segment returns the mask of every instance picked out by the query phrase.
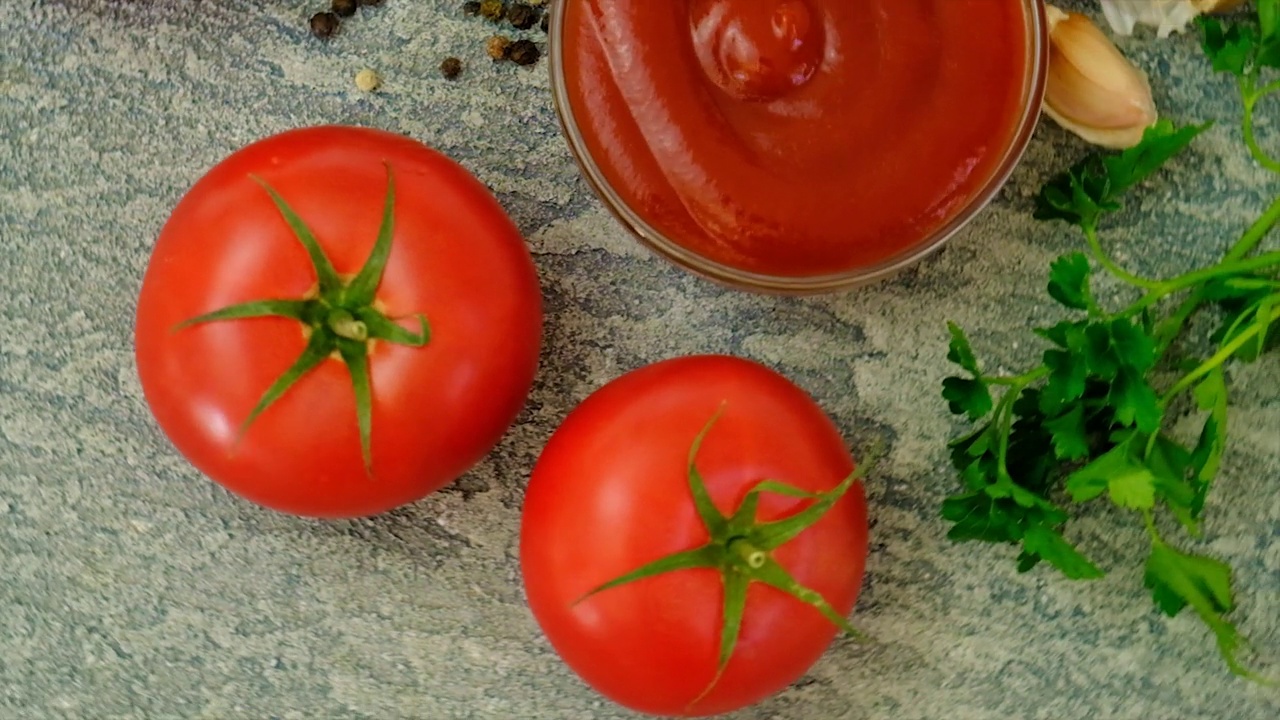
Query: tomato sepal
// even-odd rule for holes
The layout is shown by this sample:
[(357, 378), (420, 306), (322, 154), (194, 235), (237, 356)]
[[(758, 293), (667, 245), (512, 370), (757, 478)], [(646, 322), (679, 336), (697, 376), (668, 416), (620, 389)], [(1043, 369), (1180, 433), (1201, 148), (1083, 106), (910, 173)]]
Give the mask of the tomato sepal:
[[(328, 297), (342, 288), (342, 281), (331, 262), (323, 250), (312, 232), (305, 222), (278, 192), (263, 179), (256, 175), (250, 175), (251, 179), (262, 187), (267, 192), (276, 208), (306, 251), (317, 277), (319, 293), (322, 297)], [(389, 183), (388, 192), (393, 192), (393, 187)]]
[(575, 601), (574, 606), (601, 592), (642, 579), (674, 571), (699, 568), (723, 568), (728, 564), (724, 549), (710, 543), (701, 547), (669, 555), (647, 564), (603, 584), (585, 593)]
[(270, 317), (282, 317), (305, 322), (311, 309), (311, 303), (306, 300), (275, 299), (254, 301), (233, 305), (185, 320), (175, 325), (173, 331), (178, 331), (197, 324), (222, 320)]
[(256, 418), (293, 386), (298, 380), (323, 362), (331, 353), (332, 339), (325, 336), (326, 332), (321, 331), (312, 333), (304, 350), (290, 367), (275, 380), (264, 393), (240, 426), (238, 438), (242, 438)]
[(394, 228), (395, 183), (391, 165), (386, 163), (387, 185), (377, 237), (367, 259), (353, 278), (344, 282), (307, 224), (272, 186), (256, 174), (249, 177), (265, 190), (279, 213), (309, 257), (318, 284), (304, 298), (255, 300), (228, 306), (184, 320), (173, 327), (174, 332), (204, 323), (280, 316), (300, 322), (308, 342), (293, 364), (273, 381), (239, 427), (238, 443), (254, 421), (302, 378), (328, 358), (337, 356), (347, 367), (353, 390), (361, 453), (366, 472), (372, 476), (372, 392), (369, 365), (370, 342), (377, 340), (418, 348), (430, 343), (430, 326), (424, 313), (412, 315), (419, 328), (417, 332), (407, 329), (376, 308), (376, 293), (389, 260)]
[(377, 238), (368, 258), (356, 276), (337, 293), (343, 306), (365, 307), (373, 303), (376, 291), (381, 282), (382, 275), (389, 258), (394, 230), (394, 212), (395, 190), (394, 178), (390, 166), (386, 165), (388, 184)]
[(365, 324), (369, 338), (385, 340), (392, 343), (415, 347), (421, 347), (430, 342), (431, 333), (430, 326), (424, 314), (416, 314), (410, 317), (419, 324), (419, 331), (415, 333), (403, 327), (372, 307), (360, 308), (356, 313), (356, 317)]

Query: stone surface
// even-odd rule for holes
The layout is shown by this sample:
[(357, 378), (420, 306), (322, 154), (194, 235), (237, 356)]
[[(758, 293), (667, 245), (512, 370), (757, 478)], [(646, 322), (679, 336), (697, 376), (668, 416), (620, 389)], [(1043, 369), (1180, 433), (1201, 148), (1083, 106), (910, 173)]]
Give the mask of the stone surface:
[[(735, 716), (738, 720), (1096, 718), (1263, 720), (1280, 716), (1280, 695), (1227, 676), (1198, 620), (1157, 616), (1140, 582), (1143, 540), (1132, 516), (1091, 507), (1068, 533), (1112, 571), (1104, 580), (1077, 584), (1045, 570), (1017, 576), (1009, 549), (949, 544), (936, 507), (958, 484), (947, 464), (944, 441), (957, 429), (939, 399), (948, 317), (970, 329), (981, 352), (1013, 367), (1038, 355), (1026, 327), (1054, 317), (1042, 291), (1049, 260), (1080, 242), (1065, 226), (1032, 222), (1029, 203), (1040, 183), (1086, 149), (1047, 121), (1000, 199), (943, 251), (893, 281), (843, 296), (783, 300), (729, 291), (684, 274), (636, 247), (589, 193), (558, 134), (544, 66), (492, 65), (483, 52), (490, 29), (449, 0), (395, 0), (360, 12), (326, 45), (308, 35), (307, 19), (323, 2), (227, 0), (0, 0), (0, 475), (0, 718), (433, 718), (612, 719), (632, 717), (584, 688), (548, 647), (522, 601), (516, 552), (521, 491), (539, 449), (564, 413), (600, 384), (640, 364), (688, 352), (731, 352), (760, 360), (790, 375), (824, 404), (856, 448), (883, 442), (889, 454), (869, 484), (875, 546), (855, 622), (877, 639), (867, 647), (839, 641), (795, 688)], [(493, 455), (454, 487), (384, 518), (323, 523), (276, 515), (231, 497), (191, 469), (158, 432), (141, 397), (130, 345), (135, 297), (151, 245), (171, 205), (204, 170), (246, 142), (295, 126), (335, 121), (401, 131), (452, 154), (492, 188), (529, 238), (543, 281), (548, 313), (544, 366), (526, 411)], [(1279, 184), (1246, 161), (1230, 83), (1210, 74), (1191, 37), (1158, 42), (1145, 35), (1122, 45), (1152, 77), (1160, 105), (1171, 117), (1222, 121), (1112, 221), (1107, 236), (1123, 260), (1141, 271), (1170, 274), (1207, 261), (1276, 194)], [(1205, 547), (1238, 570), (1239, 622), (1266, 661), (1280, 658), (1280, 360), (1275, 357), (1235, 372), (1234, 443), (1209, 508)], [(377, 94), (357, 91), (353, 75), (367, 66), (385, 80)], [(467, 65), (458, 81), (445, 81), (437, 68), (451, 54)], [(1274, 105), (1260, 118), (1263, 130), (1276, 130)]]

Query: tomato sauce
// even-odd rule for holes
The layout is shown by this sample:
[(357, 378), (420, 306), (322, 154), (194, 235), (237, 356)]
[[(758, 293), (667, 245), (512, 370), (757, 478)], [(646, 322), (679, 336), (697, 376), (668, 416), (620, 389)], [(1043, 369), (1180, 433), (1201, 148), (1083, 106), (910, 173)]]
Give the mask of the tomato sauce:
[(583, 143), (606, 181), (631, 210), (672, 241), (715, 262), (744, 271), (775, 276), (813, 276), (843, 273), (893, 259), (954, 218), (996, 173), (1016, 133), (1026, 99), (1031, 48), (1026, 0), (571, 0), (565, 3), (561, 47), (566, 97)]

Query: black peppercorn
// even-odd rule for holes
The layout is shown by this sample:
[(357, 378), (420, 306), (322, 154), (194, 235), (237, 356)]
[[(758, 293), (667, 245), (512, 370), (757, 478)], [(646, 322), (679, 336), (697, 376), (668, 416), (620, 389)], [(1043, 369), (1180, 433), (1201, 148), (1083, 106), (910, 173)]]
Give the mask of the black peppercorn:
[(460, 74), (462, 70), (462, 63), (457, 57), (449, 57), (442, 61), (440, 68), (442, 74), (445, 79), (452, 80), (456, 79)]
[(323, 39), (327, 39), (335, 34), (339, 27), (340, 22), (338, 17), (331, 12), (322, 12), (314, 14), (310, 19), (310, 28), (313, 35), (318, 38)]
[(462, 10), (464, 14), (473, 16), (480, 15), (481, 3), (479, 0), (469, 0), (468, 2), (464, 2), (462, 6)]
[(331, 6), (332, 12), (341, 17), (349, 17), (355, 13), (357, 8), (357, 0), (331, 0)]
[(519, 65), (532, 65), (538, 61), (540, 56), (540, 51), (535, 43), (526, 39), (521, 39), (512, 43), (507, 50), (507, 57), (512, 61)]
[(525, 3), (512, 3), (507, 9), (506, 14), (506, 18), (516, 29), (525, 30), (531, 28), (538, 21), (540, 12), (539, 10)]

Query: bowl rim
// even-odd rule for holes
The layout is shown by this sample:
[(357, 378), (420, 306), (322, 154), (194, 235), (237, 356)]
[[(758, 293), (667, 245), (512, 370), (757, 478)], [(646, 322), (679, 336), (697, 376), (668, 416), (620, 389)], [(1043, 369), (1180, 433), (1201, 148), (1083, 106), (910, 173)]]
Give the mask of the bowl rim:
[(1028, 36), (1027, 81), (1023, 89), (1022, 109), (998, 165), (971, 200), (952, 218), (919, 241), (881, 262), (838, 273), (808, 276), (780, 276), (747, 271), (709, 259), (685, 247), (652, 226), (614, 190), (595, 161), (574, 116), (565, 78), (562, 36), (567, 5), (578, 0), (555, 0), (549, 9), (548, 42), (548, 63), (553, 103), (560, 128), (583, 178), (614, 218), (645, 247), (662, 258), (694, 274), (731, 288), (767, 294), (808, 295), (847, 291), (892, 277), (940, 249), (991, 204), (1022, 160), (1038, 125), (1048, 76), (1050, 40), (1044, 0), (1023, 0)]

